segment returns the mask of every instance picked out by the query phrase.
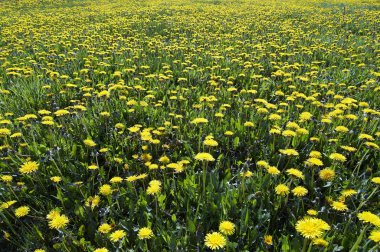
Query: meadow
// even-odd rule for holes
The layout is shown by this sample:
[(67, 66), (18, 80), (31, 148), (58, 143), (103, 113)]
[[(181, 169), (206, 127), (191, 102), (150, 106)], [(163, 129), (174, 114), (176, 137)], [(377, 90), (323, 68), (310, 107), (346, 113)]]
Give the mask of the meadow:
[(380, 205), (379, 198), (380, 176), (380, 2), (373, 0), (307, 0), (303, 1), (217, 0), (148, 0), (142, 1), (120, 0), (38, 0), (0, 1), (0, 251), (96, 251), (303, 251), (380, 251)]

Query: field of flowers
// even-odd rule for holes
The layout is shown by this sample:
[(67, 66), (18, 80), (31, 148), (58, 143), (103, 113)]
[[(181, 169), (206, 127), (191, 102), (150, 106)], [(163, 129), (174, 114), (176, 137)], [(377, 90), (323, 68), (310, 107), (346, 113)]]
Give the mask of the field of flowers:
[(149, 0), (141, 1), (119, 0), (56, 0), (0, 1), (0, 251), (211, 251), (380, 251), (380, 245), (380, 83), (380, 2), (352, 0), (263, 1), (257, 0)]

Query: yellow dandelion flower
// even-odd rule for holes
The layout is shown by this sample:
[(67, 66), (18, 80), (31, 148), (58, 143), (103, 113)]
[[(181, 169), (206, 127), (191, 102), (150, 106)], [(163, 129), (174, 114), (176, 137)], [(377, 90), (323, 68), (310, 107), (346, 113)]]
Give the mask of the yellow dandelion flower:
[(278, 151), (282, 154), (290, 156), (298, 156), (299, 154), (296, 150), (292, 149), (281, 149)]
[(311, 216), (315, 216), (319, 213), (317, 211), (313, 209), (309, 209), (308, 211), (307, 209), (307, 214)]
[(205, 238), (205, 246), (213, 250), (219, 249), (225, 247), (227, 243), (226, 239), (223, 235), (218, 232), (214, 232), (212, 233), (208, 233)]
[(18, 219), (19, 218), (26, 216), (30, 211), (30, 208), (27, 206), (22, 206), (16, 209), (15, 210), (15, 215)]
[(289, 194), (289, 187), (284, 184), (280, 184), (276, 186), (275, 189), (276, 194), (283, 196)]
[(323, 166), (323, 164), (322, 160), (318, 159), (320, 158), (314, 158), (312, 157), (310, 158), (305, 161), (305, 165), (310, 166)]
[(63, 215), (59, 215), (57, 216), (56, 216), (49, 221), (49, 227), (52, 229), (61, 229), (65, 227), (69, 222), (69, 220), (67, 216)]
[(295, 227), (297, 232), (302, 233), (300, 234), (306, 238), (311, 239), (313, 239), (318, 238), (322, 236), (324, 232), (330, 229), (330, 226), (324, 221), (320, 219), (312, 217), (305, 217), (304, 219), (298, 220)]
[(102, 224), (98, 227), (98, 231), (101, 233), (105, 234), (109, 233), (112, 229), (111, 225), (107, 224), (108, 223), (104, 223)]
[(158, 194), (161, 190), (161, 182), (157, 180), (153, 180), (149, 182), (149, 185), (147, 189), (147, 194), (149, 195), (153, 195)]
[(58, 210), (54, 209), (55, 210), (52, 210), (48, 213), (50, 214), (47, 214), (46, 218), (49, 220), (51, 220), (59, 216), (60, 216), (60, 212)]
[(57, 183), (61, 181), (62, 179), (62, 178), (58, 176), (54, 176), (50, 178), (51, 181), (55, 183)]
[(272, 175), (276, 175), (280, 174), (280, 171), (274, 166), (270, 166), (267, 168), (267, 172)]
[(300, 186), (296, 186), (298, 187), (295, 187), (292, 191), (293, 194), (298, 197), (302, 197), (306, 195), (308, 192), (308, 190), (304, 187)]
[(194, 158), (199, 161), (211, 161), (209, 162), (215, 161), (215, 160), (211, 154), (207, 153), (198, 153)]
[(311, 151), (309, 155), (311, 158), (315, 158), (319, 159), (323, 157), (322, 156), (321, 152), (317, 151)]
[(20, 173), (25, 174), (29, 174), (34, 172), (38, 170), (39, 166), (39, 164), (37, 162), (33, 161), (29, 161), (25, 163), (19, 168)]
[(116, 242), (120, 240), (121, 239), (126, 236), (126, 234), (124, 230), (118, 230), (114, 231), (114, 232), (110, 234), (110, 239), (112, 242)]
[(91, 196), (86, 199), (85, 206), (90, 207), (91, 207), (92, 210), (97, 206), (99, 205), (101, 199), (100, 198), (98, 195), (94, 195), (96, 196)]
[(144, 228), (139, 229), (138, 234), (138, 238), (141, 240), (145, 239), (149, 239), (153, 237), (154, 236), (153, 232), (150, 228), (146, 227), (142, 227)]
[(109, 252), (109, 250), (108, 249), (103, 247), (104, 248), (98, 248), (93, 251), (95, 252)]
[(218, 146), (218, 142), (213, 139), (207, 139), (203, 141), (203, 144), (207, 146), (214, 147)]
[(348, 209), (347, 205), (342, 202), (338, 201), (333, 201), (331, 204), (331, 205), (334, 210), (341, 211), (347, 211)]
[(270, 235), (265, 235), (264, 238), (264, 243), (270, 246), (273, 245), (273, 237)]
[(319, 172), (319, 176), (322, 180), (327, 181), (332, 181), (335, 177), (335, 171), (331, 169), (327, 168), (324, 169)]
[(369, 238), (371, 240), (375, 242), (380, 244), (380, 230), (374, 230), (372, 231), (371, 232)]
[(95, 147), (97, 145), (94, 141), (90, 139), (87, 139), (83, 141), (84, 144), (89, 147)]
[(8, 183), (12, 182), (13, 178), (11, 175), (2, 175), (0, 178), (0, 180), (6, 183)]
[(368, 211), (365, 211), (358, 214), (357, 215), (358, 218), (365, 223), (372, 223), (370, 224), (377, 226), (375, 227), (380, 227), (380, 217)]
[(222, 234), (227, 235), (232, 235), (235, 231), (235, 224), (229, 221), (222, 221), (219, 226), (219, 230)]
[(372, 182), (376, 184), (380, 185), (380, 177), (375, 177), (371, 179), (371, 183)]
[(313, 245), (319, 246), (326, 247), (328, 246), (328, 242), (322, 238), (317, 238), (312, 241)]
[(196, 118), (190, 122), (192, 123), (190, 124), (203, 124), (208, 123), (208, 120), (205, 118)]
[(342, 133), (346, 133), (350, 130), (346, 127), (344, 126), (337, 126), (335, 129), (335, 131)]
[(106, 184), (102, 185), (99, 189), (99, 193), (104, 196), (108, 196), (108, 195), (112, 194), (113, 191), (110, 185), (109, 184)]
[(347, 160), (345, 156), (339, 153), (334, 153), (330, 154), (329, 158), (335, 161), (344, 162)]
[(288, 174), (294, 176), (303, 180), (304, 179), (304, 175), (303, 175), (302, 171), (299, 170), (294, 168), (289, 168), (291, 169), (287, 169), (286, 172)]
[(254, 125), (252, 122), (248, 121), (244, 123), (244, 126), (247, 127), (253, 127)]

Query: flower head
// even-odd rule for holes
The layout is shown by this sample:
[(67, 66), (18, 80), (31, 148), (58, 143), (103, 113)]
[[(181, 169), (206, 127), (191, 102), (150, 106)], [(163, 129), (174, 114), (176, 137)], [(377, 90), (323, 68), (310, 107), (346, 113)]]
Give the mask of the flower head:
[(374, 230), (372, 231), (371, 232), (369, 238), (371, 240), (377, 243), (380, 243), (380, 230)]
[(142, 227), (144, 228), (139, 229), (138, 234), (138, 238), (141, 239), (148, 239), (152, 238), (154, 234), (153, 235), (153, 231), (150, 228), (146, 227)]
[(276, 194), (281, 195), (281, 196), (289, 194), (289, 187), (284, 184), (280, 184), (276, 186), (275, 189)]
[(211, 154), (207, 153), (198, 153), (195, 157), (196, 160), (203, 161), (211, 161), (209, 162), (215, 161), (215, 160)]
[(359, 219), (365, 223), (370, 223), (378, 227), (380, 226), (380, 217), (368, 211), (366, 211), (359, 213), (357, 216)]
[(305, 196), (308, 192), (308, 191), (305, 187), (299, 186), (295, 187), (292, 191), (292, 192), (295, 196), (300, 197)]
[(52, 229), (61, 229), (65, 227), (68, 224), (69, 220), (67, 216), (63, 215), (59, 215), (57, 216), (56, 216), (49, 221), (49, 227)]
[(116, 242), (123, 238), (123, 236), (124, 238), (126, 234), (124, 230), (118, 230), (114, 231), (112, 234), (111, 232), (110, 239), (112, 242)]
[(225, 237), (221, 234), (218, 232), (214, 232), (212, 233), (208, 233), (205, 238), (205, 245), (209, 248), (213, 250), (219, 249), (225, 247), (227, 242)]
[(89, 147), (95, 147), (97, 145), (94, 141), (90, 139), (87, 139), (83, 141), (84, 144)]
[(18, 218), (26, 216), (30, 211), (30, 208), (27, 206), (22, 206), (16, 209), (15, 210), (15, 216)]
[(324, 169), (319, 172), (319, 176), (322, 180), (327, 181), (332, 181), (334, 179), (335, 175), (335, 171), (331, 169), (327, 168)]
[(19, 168), (20, 173), (25, 174), (29, 174), (38, 170), (39, 164), (37, 162), (31, 161), (29, 161), (25, 163)]
[(270, 235), (265, 235), (264, 238), (264, 243), (270, 246), (273, 245), (273, 237)]
[(219, 226), (219, 231), (225, 235), (232, 235), (235, 231), (235, 224), (229, 221), (222, 221)]
[(309, 239), (313, 239), (321, 237), (324, 231), (326, 231), (330, 229), (330, 227), (326, 222), (322, 220), (317, 218), (305, 217), (304, 219), (298, 220), (296, 224), (296, 228), (297, 232), (301, 233), (302, 236)]
[(110, 232), (112, 229), (111, 225), (107, 224), (108, 223), (104, 223), (102, 224), (98, 227), (98, 231), (101, 233), (105, 234)]
[(345, 203), (338, 201), (333, 201), (331, 204), (331, 205), (334, 210), (341, 211), (347, 211), (348, 209), (347, 205)]

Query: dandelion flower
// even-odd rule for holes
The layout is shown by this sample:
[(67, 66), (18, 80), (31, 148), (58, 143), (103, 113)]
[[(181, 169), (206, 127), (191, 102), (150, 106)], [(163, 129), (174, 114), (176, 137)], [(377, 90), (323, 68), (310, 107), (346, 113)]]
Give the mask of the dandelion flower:
[(15, 210), (15, 215), (18, 219), (19, 218), (26, 216), (30, 211), (30, 208), (27, 206), (22, 206), (16, 209)]
[(98, 204), (99, 206), (100, 201), (100, 197), (97, 195), (93, 196), (91, 196), (86, 199), (85, 206), (90, 207), (91, 207), (92, 211)]
[(258, 160), (256, 164), (258, 167), (265, 168), (269, 167), (269, 165), (266, 161), (262, 160), (259, 161)]
[(208, 139), (204, 140), (203, 144), (207, 146), (214, 147), (218, 146), (218, 142), (213, 139)]
[(25, 163), (19, 168), (20, 173), (25, 174), (29, 174), (38, 170), (39, 164), (37, 162), (31, 161), (29, 161)]
[(270, 235), (265, 235), (264, 238), (264, 243), (270, 246), (273, 245), (273, 237)]
[(198, 153), (195, 157), (196, 160), (203, 161), (211, 161), (209, 162), (215, 161), (215, 160), (211, 154), (207, 153)]
[(93, 251), (95, 252), (109, 252), (109, 250), (108, 249), (103, 247), (104, 248), (98, 248)]
[(229, 221), (222, 221), (219, 226), (219, 231), (225, 235), (232, 235), (235, 231), (235, 224)]
[(244, 126), (247, 127), (253, 127), (254, 125), (252, 122), (248, 121), (244, 123)]
[(208, 120), (205, 118), (196, 118), (190, 122), (192, 123), (190, 124), (203, 124), (208, 123)]
[(284, 155), (293, 156), (297, 156), (300, 154), (294, 149), (280, 149), (279, 152)]
[(335, 175), (335, 171), (331, 169), (327, 168), (324, 169), (319, 172), (319, 176), (322, 180), (327, 181), (332, 181), (334, 179)]
[(94, 141), (90, 139), (87, 139), (83, 141), (84, 144), (89, 147), (95, 147), (97, 145)]
[(308, 191), (305, 187), (299, 186), (295, 187), (292, 191), (292, 192), (295, 196), (300, 197), (305, 196), (308, 192)]
[(371, 179), (371, 183), (372, 182), (376, 184), (379, 184), (380, 186), (380, 177), (375, 177)]
[(157, 180), (153, 180), (149, 182), (149, 185), (147, 189), (147, 194), (149, 195), (153, 195), (159, 193), (161, 190), (161, 182)]
[(366, 211), (359, 213), (357, 216), (359, 219), (365, 223), (370, 223), (375, 226), (380, 227), (380, 217), (368, 211)]
[(312, 217), (307, 217), (297, 221), (295, 228), (296, 228), (297, 232), (302, 233), (300, 234), (306, 238), (311, 239), (313, 239), (318, 238), (322, 236), (324, 231), (330, 230), (330, 226), (324, 221), (320, 219)]
[(102, 185), (99, 189), (99, 193), (104, 196), (107, 196), (113, 193), (111, 192), (113, 191), (110, 185), (109, 184), (106, 184)]
[(322, 158), (322, 156), (321, 152), (317, 151), (311, 151), (309, 155), (311, 158), (318, 158), (318, 159)]
[(54, 176), (50, 178), (51, 181), (55, 183), (57, 183), (61, 181), (62, 179), (62, 178), (58, 176)]
[(299, 117), (301, 122), (303, 121), (307, 121), (311, 119), (313, 115), (309, 112), (304, 112), (302, 113), (301, 113)]
[(346, 127), (344, 126), (337, 126), (335, 129), (335, 131), (342, 133), (346, 133), (350, 130)]
[(144, 239), (148, 239), (152, 238), (154, 234), (153, 233), (153, 232), (150, 228), (146, 227), (142, 227), (144, 228), (139, 229), (138, 234), (138, 238), (142, 240)]
[(209, 248), (213, 250), (219, 249), (225, 247), (227, 242), (225, 237), (221, 234), (218, 232), (214, 232), (212, 233), (208, 233), (205, 238), (205, 245)]
[(380, 230), (374, 230), (372, 231), (371, 232), (369, 238), (371, 240), (377, 243), (380, 243)]
[(112, 242), (116, 242), (120, 240), (121, 239), (126, 236), (126, 234), (124, 230), (118, 230), (114, 231), (112, 234), (111, 232), (110, 239)]
[(280, 184), (276, 186), (275, 189), (276, 194), (283, 196), (289, 194), (289, 187), (284, 184)]
[(101, 233), (105, 234), (110, 232), (112, 229), (111, 225), (107, 224), (108, 223), (104, 223), (98, 227), (98, 231)]
[(317, 211), (313, 209), (309, 209), (308, 211), (307, 209), (307, 214), (311, 216), (315, 216), (319, 213)]
[(326, 247), (328, 246), (328, 242), (322, 238), (317, 238), (312, 241), (313, 245), (319, 246)]
[(68, 224), (69, 220), (67, 216), (63, 215), (58, 215), (49, 221), (49, 227), (52, 229), (61, 229), (65, 227)]
[(60, 212), (58, 210), (54, 209), (53, 211), (52, 209), (46, 217), (48, 220), (51, 220), (60, 215)]
[(304, 175), (303, 175), (302, 171), (299, 170), (294, 168), (289, 168), (291, 169), (287, 169), (286, 172), (288, 174), (294, 176), (303, 180), (304, 179)]
[(267, 171), (269, 174), (276, 175), (280, 174), (280, 172), (275, 166), (271, 166), (267, 168)]
[(284, 130), (282, 133), (283, 136), (288, 137), (295, 137), (296, 136), (296, 132), (295, 132), (291, 130)]
[(6, 183), (8, 183), (12, 182), (13, 178), (11, 175), (2, 175), (0, 178), (0, 180)]
[(347, 160), (346, 157), (339, 153), (333, 153), (328, 157), (331, 159), (335, 161), (344, 162)]
[(348, 209), (347, 205), (342, 202), (338, 201), (333, 201), (331, 205), (334, 210), (341, 211), (347, 211)]
[(323, 166), (323, 164), (322, 160), (321, 160), (318, 158), (310, 157), (312, 158), (307, 159), (305, 162), (306, 165), (309, 166)]

